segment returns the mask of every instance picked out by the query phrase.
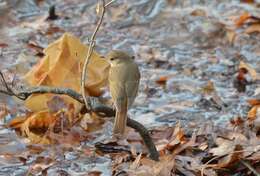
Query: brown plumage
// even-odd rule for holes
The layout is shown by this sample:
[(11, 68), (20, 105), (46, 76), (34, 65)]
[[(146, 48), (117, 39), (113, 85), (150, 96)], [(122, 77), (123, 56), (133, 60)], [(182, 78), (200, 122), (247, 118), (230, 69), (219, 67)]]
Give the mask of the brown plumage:
[(127, 118), (127, 112), (133, 103), (137, 95), (139, 84), (140, 77), (140, 73), (138, 67), (138, 65), (134, 62), (133, 58), (124, 52), (116, 50), (112, 50), (106, 57), (111, 65), (109, 75), (109, 85), (110, 91), (114, 105), (116, 109), (116, 115), (114, 123), (113, 134), (117, 136), (122, 136), (125, 130)]

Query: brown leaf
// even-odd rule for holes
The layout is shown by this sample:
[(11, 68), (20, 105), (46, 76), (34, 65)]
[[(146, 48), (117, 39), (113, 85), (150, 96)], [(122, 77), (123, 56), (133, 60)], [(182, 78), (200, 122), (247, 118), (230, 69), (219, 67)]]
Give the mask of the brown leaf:
[(207, 15), (208, 14), (204, 11), (206, 10), (200, 9), (197, 9), (193, 10), (190, 14), (193, 16), (203, 16), (203, 17)]
[(156, 83), (160, 85), (165, 86), (167, 82), (168, 78), (167, 76), (164, 76), (160, 77), (160, 78), (156, 80)]
[(253, 24), (251, 25), (245, 29), (245, 33), (250, 34), (256, 32), (260, 32), (260, 24)]
[[(222, 167), (226, 167), (233, 164), (233, 162), (239, 159), (240, 158), (240, 154), (243, 153), (241, 150), (242, 149), (240, 145), (237, 144), (235, 140), (229, 140), (222, 138), (217, 138), (216, 142), (218, 146), (218, 147), (213, 148), (209, 150), (209, 153), (211, 153), (215, 156), (219, 156), (221, 158), (218, 160), (218, 164), (215, 166), (222, 168)], [(238, 151), (240, 152), (237, 152)]]
[(240, 125), (244, 124), (244, 120), (240, 117), (238, 117), (230, 119), (230, 123), (234, 126), (236, 127), (237, 126), (242, 126)]
[(248, 120), (250, 123), (254, 123), (253, 122), (257, 117), (257, 113), (260, 109), (259, 110), (260, 106), (260, 105), (255, 105), (257, 106), (253, 106), (249, 111), (247, 115)]
[(130, 175), (137, 176), (153, 175), (156, 176), (168, 176), (172, 174), (172, 172), (175, 163), (174, 158), (172, 155), (165, 155), (160, 158), (160, 162), (156, 162), (152, 160), (145, 158), (141, 159), (140, 163), (142, 165), (135, 170), (130, 170), (129, 173)]
[(4, 48), (8, 47), (8, 44), (4, 43), (0, 43), (0, 48)]
[(87, 176), (99, 176), (103, 173), (100, 171), (93, 171), (89, 172)]
[(222, 156), (227, 154), (233, 152), (235, 148), (234, 141), (232, 141), (222, 138), (217, 138), (216, 141), (216, 145), (217, 143), (218, 147), (212, 148), (209, 150), (209, 153), (211, 153), (215, 156)]
[(48, 35), (50, 35), (59, 33), (63, 33), (66, 32), (62, 29), (58, 27), (54, 26), (50, 26), (47, 30), (45, 34)]
[(132, 164), (130, 165), (129, 169), (133, 170), (137, 169), (140, 164), (140, 160), (141, 160), (142, 153), (140, 153), (136, 158)]
[(3, 117), (4, 119), (10, 112), (6, 105), (4, 104), (0, 104), (0, 121)]
[(175, 126), (173, 134), (167, 146), (168, 149), (170, 149), (179, 144), (181, 144), (185, 142), (186, 142), (186, 140), (183, 129), (181, 127), (180, 123), (179, 123)]
[(260, 99), (251, 99), (247, 100), (248, 103), (252, 106), (260, 105)]
[(206, 86), (202, 87), (202, 89), (203, 93), (208, 94), (215, 92), (215, 87), (213, 82), (212, 81), (208, 81)]
[(250, 4), (255, 2), (255, 0), (240, 0), (240, 2), (246, 3), (250, 3)]
[(231, 45), (234, 41), (237, 35), (235, 31), (233, 30), (227, 30), (226, 33), (227, 38), (230, 44), (231, 42)]
[(244, 63), (246, 62), (241, 61), (239, 65), (239, 69), (243, 69), (242, 68), (246, 69), (249, 73), (253, 80), (256, 80), (257, 78), (257, 73), (255, 69), (253, 68), (251, 67), (253, 66), (249, 66), (251, 65)]
[(235, 25), (238, 27), (242, 26), (245, 22), (247, 20), (252, 16), (247, 12), (244, 12), (239, 18), (235, 20)]
[(28, 47), (33, 49), (39, 53), (42, 53), (43, 55), (43, 50), (44, 48), (40, 46), (35, 42), (31, 41), (30, 40), (27, 44)]
[(8, 124), (9, 127), (13, 128), (17, 129), (15, 128), (20, 128), (23, 123), (24, 123), (27, 118), (27, 116), (20, 116), (13, 118)]

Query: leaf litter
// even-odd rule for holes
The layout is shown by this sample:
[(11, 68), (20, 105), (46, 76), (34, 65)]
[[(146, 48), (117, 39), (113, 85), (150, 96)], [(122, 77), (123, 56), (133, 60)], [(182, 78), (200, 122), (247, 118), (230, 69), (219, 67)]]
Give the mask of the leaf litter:
[[(130, 110), (131, 117), (139, 121), (150, 129), (151, 135), (160, 153), (160, 162), (154, 162), (147, 157), (147, 152), (140, 137), (135, 131), (130, 129), (126, 139), (128, 145), (106, 143), (100, 146), (101, 152), (96, 150), (95, 144), (109, 138), (112, 125), (110, 119), (101, 119), (96, 115), (80, 114), (80, 105), (69, 97), (49, 95), (34, 95), (27, 100), (25, 105), (31, 112), (18, 110), (12, 112), (10, 107), (17, 103), (5, 97), (0, 110), (2, 119), (0, 132), (1, 150), (1, 174), (32, 175), (116, 175), (124, 174), (133, 175), (218, 175), (250, 175), (253, 171), (240, 161), (246, 161), (259, 172), (260, 143), (259, 138), (259, 93), (258, 89), (260, 48), (259, 43), (259, 22), (258, 1), (243, 2), (217, 1), (196, 3), (190, 0), (180, 1), (147, 1), (118, 1), (110, 8), (97, 40), (97, 50), (89, 67), (90, 76), (86, 88), (89, 94), (96, 96), (106, 96), (107, 66), (99, 57), (111, 49), (123, 49), (136, 54), (136, 60), (140, 66), (142, 73), (140, 92), (134, 108)], [(1, 8), (8, 12), (8, 18), (0, 32), (3, 37), (0, 41), (1, 68), (14, 72), (20, 68), (21, 72), (19, 76), (20, 81), (24, 80), (23, 74), (29, 72), (25, 77), (31, 86), (42, 85), (66, 87), (79, 91), (79, 84), (81, 63), (87, 49), (81, 42), (88, 43), (88, 37), (95, 26), (97, 5), (95, 1), (55, 1), (58, 19), (45, 21), (50, 1), (35, 2), (27, 0), (19, 3), (8, 1)], [(22, 52), (23, 59), (16, 60)], [(12, 129), (5, 128), (8, 124)], [(8, 7), (14, 7), (11, 11)]]

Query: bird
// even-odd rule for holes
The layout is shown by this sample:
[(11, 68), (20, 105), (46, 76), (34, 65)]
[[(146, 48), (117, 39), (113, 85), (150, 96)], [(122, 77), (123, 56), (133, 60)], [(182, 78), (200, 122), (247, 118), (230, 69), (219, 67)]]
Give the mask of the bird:
[(110, 68), (108, 77), (109, 87), (110, 92), (112, 99), (116, 112), (113, 128), (113, 136), (121, 138), (120, 137), (124, 136), (127, 120), (127, 112), (133, 103), (137, 95), (139, 86), (140, 78), (140, 74), (139, 69), (137, 64), (134, 60), (134, 56), (132, 56), (125, 52), (120, 50), (112, 50), (107, 54), (106, 58), (110, 64)]

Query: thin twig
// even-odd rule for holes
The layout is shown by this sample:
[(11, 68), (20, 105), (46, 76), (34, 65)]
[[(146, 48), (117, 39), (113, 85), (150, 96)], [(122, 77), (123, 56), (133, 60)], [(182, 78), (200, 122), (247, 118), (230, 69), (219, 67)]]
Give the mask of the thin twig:
[(96, 27), (94, 32), (91, 37), (89, 46), (86, 59), (85, 60), (83, 67), (83, 70), (81, 78), (81, 93), (82, 93), (85, 105), (88, 109), (91, 109), (91, 104), (89, 100), (88, 98), (87, 100), (85, 89), (85, 82), (87, 78), (87, 67), (92, 54), (95, 47), (95, 39), (98, 31), (102, 23), (105, 13), (105, 0), (102, 0), (102, 13), (98, 23)]
[(6, 90), (0, 90), (0, 93), (6, 94), (10, 96), (14, 96), (20, 99), (22, 98), (19, 97), (18, 96), (15, 92), (14, 94), (14, 92), (12, 88), (11, 89), (9, 85), (8, 87), (8, 84), (2, 72), (0, 71), (1, 82), (2, 82)]
[(240, 162), (244, 165), (257, 176), (260, 176), (260, 173), (253, 168), (249, 163), (243, 160), (240, 160)]
[(112, 4), (112, 3), (116, 1), (117, 0), (112, 0), (106, 4), (105, 3), (105, 7), (107, 7)]
[(6, 80), (5, 79), (5, 78), (2, 72), (0, 70), (0, 76), (2, 80), (1, 83), (2, 81), (7, 91), (12, 92), (12, 91), (9, 87)]

